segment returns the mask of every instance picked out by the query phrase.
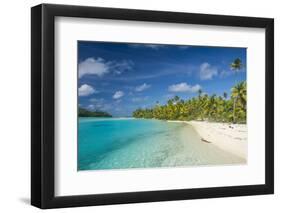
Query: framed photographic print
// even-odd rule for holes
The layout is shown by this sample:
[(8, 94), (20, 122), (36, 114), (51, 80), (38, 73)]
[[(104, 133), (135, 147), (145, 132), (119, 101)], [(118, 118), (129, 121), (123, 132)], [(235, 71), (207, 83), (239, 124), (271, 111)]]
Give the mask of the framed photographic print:
[(31, 22), (32, 56), (31, 71), (32, 81), (31, 200), (32, 205), (42, 208), (52, 208), (175, 200), (265, 194), (273, 194), (274, 187), (274, 20), (269, 18), (260, 18), (138, 10), (42, 4), (31, 8)]

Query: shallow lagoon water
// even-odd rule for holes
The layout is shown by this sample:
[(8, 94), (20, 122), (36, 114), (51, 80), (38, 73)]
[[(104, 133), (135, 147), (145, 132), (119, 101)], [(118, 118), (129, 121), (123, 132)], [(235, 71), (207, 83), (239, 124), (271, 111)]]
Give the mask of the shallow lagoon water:
[(174, 167), (194, 166), (205, 165), (214, 165), (237, 164), (245, 163), (243, 159), (222, 150), (211, 144), (202, 142), (196, 131), (189, 125), (182, 123), (174, 123), (150, 119), (113, 118), (79, 118), (78, 145), (78, 170), (93, 170), (116, 169), (141, 168)]

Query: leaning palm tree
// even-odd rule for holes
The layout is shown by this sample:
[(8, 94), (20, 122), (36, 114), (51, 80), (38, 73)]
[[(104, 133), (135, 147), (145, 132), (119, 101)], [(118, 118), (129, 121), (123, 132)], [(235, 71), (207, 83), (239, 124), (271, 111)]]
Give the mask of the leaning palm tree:
[(244, 109), (246, 101), (246, 83), (244, 82), (240, 82), (232, 88), (232, 92), (231, 96), (233, 99), (233, 121), (235, 124), (236, 120), (236, 116), (235, 112), (236, 110), (236, 106), (238, 102), (242, 104)]
[(241, 87), (241, 90), (239, 96), (239, 101), (241, 104), (243, 108), (243, 110), (246, 110), (247, 96), (246, 82), (244, 81), (240, 83), (243, 84), (239, 87)]
[(202, 105), (203, 105), (202, 96), (202, 89), (199, 89), (198, 92), (198, 108), (196, 109), (200, 112), (198, 113), (201, 121), (202, 120), (203, 120)]
[[(236, 58), (230, 65), (231, 70), (233, 70), (236, 75), (237, 73), (242, 67), (242, 62), (240, 58)], [(235, 111), (237, 99), (238, 98), (234, 97), (233, 104), (233, 120), (234, 124), (236, 120), (235, 117)]]

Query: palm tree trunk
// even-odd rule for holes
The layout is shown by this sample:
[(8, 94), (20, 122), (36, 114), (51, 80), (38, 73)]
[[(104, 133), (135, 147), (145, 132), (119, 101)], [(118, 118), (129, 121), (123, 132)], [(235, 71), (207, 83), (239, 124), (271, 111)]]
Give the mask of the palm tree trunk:
[[(233, 109), (233, 123), (236, 123), (236, 119), (235, 114), (236, 105), (237, 97), (234, 98)], [(237, 75), (237, 69), (235, 72), (235, 80), (236, 78), (235, 82), (236, 80), (235, 84), (236, 86), (238, 82)]]
[(236, 123), (236, 119), (235, 114), (236, 105), (237, 97), (234, 98), (233, 109), (233, 123)]

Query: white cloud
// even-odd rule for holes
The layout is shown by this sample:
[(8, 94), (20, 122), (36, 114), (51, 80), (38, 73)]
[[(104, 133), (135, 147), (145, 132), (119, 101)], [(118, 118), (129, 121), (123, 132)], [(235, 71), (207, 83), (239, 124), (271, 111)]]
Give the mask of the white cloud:
[(139, 48), (150, 48), (155, 50), (166, 47), (166, 45), (158, 44), (129, 44), (130, 47)]
[(86, 107), (88, 108), (86, 109), (93, 110), (95, 109), (94, 105), (91, 104)]
[(235, 72), (231, 71), (222, 70), (219, 75), (221, 78), (227, 77), (233, 74)]
[(234, 72), (233, 70), (222, 70), (219, 74), (220, 77), (223, 78), (236, 74), (234, 73), (236, 72), (245, 72), (245, 70), (237, 70)]
[(184, 49), (182, 50), (186, 49), (189, 49), (191, 47), (186, 45), (185, 45), (176, 46), (180, 49)]
[(134, 63), (130, 60), (124, 60), (120, 61), (117, 61), (109, 62), (110, 70), (114, 73), (118, 75), (122, 74), (124, 71), (128, 71), (133, 69)]
[(97, 91), (91, 86), (87, 84), (84, 84), (80, 86), (78, 90), (79, 97), (80, 96), (86, 96), (90, 95), (94, 93), (97, 93)]
[(91, 99), (90, 100), (90, 101), (96, 109), (99, 109), (103, 107), (105, 103), (105, 100), (102, 98), (99, 99), (93, 98)]
[(199, 89), (201, 89), (201, 86), (197, 84), (193, 86), (189, 85), (186, 83), (180, 83), (178, 84), (170, 85), (168, 88), (169, 91), (172, 92), (190, 92), (195, 93), (193, 92), (198, 92)]
[(93, 98), (91, 99), (90, 100), (91, 104), (87, 106), (89, 107), (87, 108), (94, 110), (92, 109), (97, 110), (110, 110), (112, 108), (111, 104), (107, 103), (106, 103), (105, 99), (101, 98), (99, 99)]
[(113, 99), (118, 99), (124, 96), (124, 92), (120, 91), (116, 91), (114, 95), (113, 94)]
[(199, 76), (201, 80), (209, 80), (213, 78), (214, 76), (218, 75), (218, 71), (217, 68), (211, 66), (209, 63), (206, 62), (200, 65)]
[(99, 77), (104, 75), (105, 74), (109, 72), (109, 68), (110, 68), (108, 63), (106, 63), (104, 59), (100, 58), (94, 59), (96, 58), (87, 58), (87, 59), (79, 63), (79, 78), (83, 77), (83, 76), (88, 74), (95, 75), (99, 76)]
[(92, 98), (91, 97), (90, 102), (95, 103), (99, 103), (104, 102), (104, 99), (102, 98), (98, 99), (94, 98)]
[(129, 44), (130, 47), (137, 48), (150, 48), (156, 50), (157, 50), (161, 48), (174, 47), (178, 47), (180, 49), (187, 49), (191, 47), (187, 45), (171, 45), (155, 44)]
[(190, 92), (198, 92), (201, 88), (201, 86), (197, 84), (191, 87)]
[(159, 45), (155, 44), (148, 44), (144, 46), (146, 47), (154, 49), (157, 49), (165, 47), (165, 45), (161, 45), (157, 44)]
[(135, 88), (136, 91), (139, 92), (143, 91), (151, 87), (152, 86), (145, 83), (141, 85), (140, 85)]
[(115, 61), (106, 61), (102, 58), (95, 58), (91, 57), (93, 58), (88, 58), (83, 61), (79, 63), (79, 78), (83, 77), (85, 75), (95, 75), (100, 77), (110, 72), (119, 75), (123, 73), (125, 71), (133, 69), (134, 62), (133, 64), (133, 62), (129, 60)]

